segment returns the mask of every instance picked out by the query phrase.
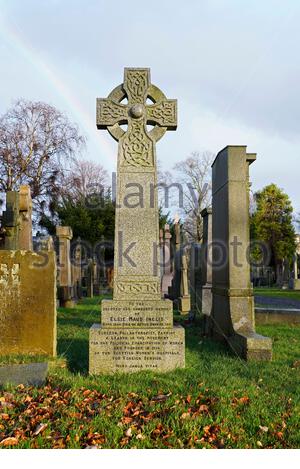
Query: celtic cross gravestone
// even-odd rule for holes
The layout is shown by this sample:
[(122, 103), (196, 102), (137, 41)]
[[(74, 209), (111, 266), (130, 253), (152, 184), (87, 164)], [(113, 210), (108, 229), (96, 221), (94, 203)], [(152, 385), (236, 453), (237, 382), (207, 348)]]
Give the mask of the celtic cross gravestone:
[[(96, 324), (90, 329), (90, 373), (125, 371), (137, 371), (145, 369), (164, 371), (184, 365), (184, 331), (181, 327), (173, 326), (172, 302), (161, 298), (160, 275), (158, 266), (159, 256), (159, 228), (158, 207), (156, 190), (157, 178), (155, 143), (169, 130), (175, 130), (177, 125), (177, 102), (166, 98), (164, 94), (150, 82), (150, 71), (146, 68), (125, 68), (124, 83), (113, 90), (106, 99), (97, 99), (97, 128), (107, 130), (118, 142), (117, 189), (114, 258), (114, 285), (113, 300), (102, 300), (102, 325)], [(122, 124), (127, 124), (127, 131), (122, 128)], [(150, 131), (149, 125), (154, 126)]]

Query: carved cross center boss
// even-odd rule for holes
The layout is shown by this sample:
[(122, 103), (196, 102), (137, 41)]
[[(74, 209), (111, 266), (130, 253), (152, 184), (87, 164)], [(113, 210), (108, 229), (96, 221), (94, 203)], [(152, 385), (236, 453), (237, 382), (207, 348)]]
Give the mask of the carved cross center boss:
[[(107, 129), (115, 140), (119, 141), (119, 164), (123, 167), (151, 167), (155, 166), (154, 147), (155, 142), (161, 138), (167, 130), (176, 130), (177, 124), (177, 100), (173, 100), (167, 99), (160, 89), (150, 83), (150, 69), (146, 68), (125, 68), (124, 75), (124, 83), (116, 87), (109, 95), (106, 99), (97, 98), (97, 129)], [(121, 127), (122, 124), (128, 124), (127, 131), (124, 131)], [(150, 131), (147, 130), (147, 124), (155, 127)], [(153, 104), (146, 104), (148, 97)], [(126, 97), (128, 102), (124, 104), (121, 103)]]

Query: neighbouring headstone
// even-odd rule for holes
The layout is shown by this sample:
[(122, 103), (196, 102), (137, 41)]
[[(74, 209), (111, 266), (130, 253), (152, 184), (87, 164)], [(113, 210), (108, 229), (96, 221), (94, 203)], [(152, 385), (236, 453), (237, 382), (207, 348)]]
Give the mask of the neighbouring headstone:
[(95, 296), (99, 296), (100, 294), (100, 287), (101, 289), (100, 281), (101, 277), (100, 266), (97, 260), (96, 256), (94, 256), (93, 261), (93, 293)]
[(172, 237), (169, 224), (165, 224), (164, 228), (163, 251), (163, 266), (164, 272), (162, 280), (162, 294), (168, 296), (169, 294), (169, 290), (172, 284), (173, 273), (172, 272), (172, 264), (171, 245), (171, 241)]
[(40, 386), (44, 385), (47, 377), (48, 369), (48, 362), (42, 362), (36, 363), (31, 363), (4, 365), (0, 365), (0, 386), (5, 386), (9, 384), (15, 386), (20, 384), (34, 386)]
[(4, 250), (15, 250), (19, 249), (20, 220), (19, 219), (19, 191), (8, 191), (6, 194), (6, 209), (3, 213), (2, 220), (2, 226), (4, 234), (4, 244), (3, 246)]
[(91, 298), (93, 298), (94, 294), (94, 262), (92, 258), (90, 258), (89, 260), (88, 258), (87, 273), (87, 296)]
[[(149, 369), (157, 371), (165, 371), (184, 366), (184, 328), (173, 325), (172, 301), (161, 299), (160, 279), (158, 270), (159, 242), (158, 206), (156, 190), (157, 176), (155, 148), (155, 143), (168, 130), (177, 129), (176, 100), (168, 100), (160, 90), (150, 83), (150, 70), (141, 68), (125, 68), (124, 83), (113, 90), (107, 99), (97, 99), (97, 128), (107, 129), (118, 142), (118, 166), (116, 212), (114, 282), (113, 300), (102, 300), (102, 325), (94, 324), (90, 331), (90, 373), (132, 372)], [(127, 123), (128, 127), (126, 133), (119, 124)], [(147, 123), (155, 126), (148, 132)], [(128, 100), (128, 104), (121, 104), (124, 97)], [(151, 98), (152, 106), (146, 103), (147, 98)], [(139, 191), (138, 197), (136, 191), (137, 187)]]
[(113, 291), (114, 283), (114, 268), (112, 266), (108, 266), (106, 270), (107, 280), (108, 285), (108, 289), (111, 291)]
[[(181, 229), (178, 216), (176, 216), (174, 221), (175, 243), (175, 251), (173, 257), (173, 270), (171, 278), (171, 284), (168, 289), (168, 295), (171, 300), (172, 298), (175, 308), (177, 309), (181, 307), (179, 299), (182, 295), (181, 286), (182, 278), (183, 280), (182, 273), (182, 259), (183, 251), (181, 245)], [(185, 300), (182, 304), (183, 308), (184, 307)], [(185, 315), (185, 311), (180, 311), (183, 312)]]
[(282, 269), (282, 281), (281, 288), (284, 289), (288, 289), (289, 287), (289, 282), (291, 273), (290, 272), (290, 264), (289, 259), (285, 258), (284, 260), (283, 258)]
[(190, 247), (190, 267), (189, 272), (190, 282), (191, 304), (191, 309), (194, 315), (199, 314), (202, 310), (202, 283), (201, 266), (202, 244), (194, 242)]
[(211, 328), (212, 293), (212, 223), (212, 212), (211, 208), (205, 208), (201, 213), (203, 221), (203, 237), (201, 255), (202, 268), (201, 269), (201, 310), (204, 317), (205, 323), (204, 330), (208, 335)]
[(59, 252), (58, 281), (58, 297), (60, 301), (60, 305), (67, 308), (70, 308), (74, 306), (73, 295), (72, 281), (71, 262), (70, 242), (73, 236), (72, 229), (68, 226), (56, 226), (56, 234), (58, 238), (59, 246), (58, 248)]
[(76, 298), (79, 299), (82, 297), (82, 249), (81, 242), (80, 238), (78, 238), (75, 243), (72, 247), (72, 277), (73, 293)]
[(189, 289), (188, 274), (188, 267), (187, 256), (184, 252), (181, 257), (180, 288), (180, 296), (178, 302), (178, 309), (180, 313), (180, 314), (185, 315), (189, 313), (191, 309), (191, 301)]
[(47, 354), (52, 356), (56, 355), (56, 260), (54, 251), (37, 253), (23, 250), (1, 250), (0, 255), (0, 355), (21, 354)]
[(164, 273), (164, 240), (163, 229), (160, 229), (159, 232), (159, 237), (160, 255), (160, 271), (161, 283), (161, 287), (162, 289), (162, 284)]
[(20, 225), (19, 238), (19, 245), (18, 249), (25, 250), (33, 250), (32, 231), (32, 204), (30, 186), (26, 185), (21, 185), (19, 192), (19, 221)]
[(219, 152), (212, 166), (212, 221), (213, 255), (212, 290), (213, 294), (212, 317), (213, 335), (220, 339), (226, 338), (230, 346), (234, 352), (245, 359), (270, 360), (272, 355), (272, 343), (270, 338), (256, 334), (255, 330), (253, 289), (250, 280), (249, 247), (249, 166), (256, 158), (256, 154), (247, 154), (245, 146), (228, 146)]
[(300, 290), (300, 280), (298, 277), (298, 254), (297, 251), (294, 255), (293, 264), (293, 275), (292, 284), (292, 288), (296, 290)]

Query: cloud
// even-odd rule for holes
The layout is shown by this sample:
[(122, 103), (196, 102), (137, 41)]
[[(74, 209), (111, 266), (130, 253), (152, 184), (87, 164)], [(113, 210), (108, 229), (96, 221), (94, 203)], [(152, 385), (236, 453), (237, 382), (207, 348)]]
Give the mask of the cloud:
[[(1, 77), (0, 103), (3, 111), (11, 99), (21, 96), (47, 100), (70, 113), (84, 128), (87, 115), (92, 123), (95, 118), (95, 98), (108, 95), (111, 89), (122, 81), (124, 66), (151, 66), (152, 81), (162, 89), (168, 97), (179, 99), (179, 120), (178, 131), (172, 135), (168, 132), (158, 145), (158, 155), (166, 169), (196, 149), (203, 148), (217, 151), (227, 144), (247, 144), (250, 151), (258, 152), (258, 159), (251, 171), (255, 186), (266, 184), (272, 180), (284, 188), (293, 198), (295, 205), (300, 210), (296, 179), (299, 166), (300, 78), (300, 66), (297, 47), (300, 42), (299, 18), (300, 4), (291, 0), (284, 2), (278, 0), (242, 2), (238, 0), (190, 0), (186, 2), (151, 0), (151, 8), (136, 0), (128, 0), (124, 3), (91, 0), (84, 2), (78, 0), (50, 1), (44, 2), (12, 0), (2, 6), (2, 21), (5, 27), (17, 31), (22, 42), (32, 50), (33, 63), (21, 55), (18, 45), (10, 43), (2, 31), (3, 44), (0, 48), (0, 61), (6, 65)], [(115, 169), (116, 143), (108, 136), (89, 125), (87, 132), (90, 139), (89, 156), (99, 160), (111, 170)], [(34, 62), (35, 56), (43, 61), (79, 104), (76, 111), (65, 96), (61, 95), (53, 83), (48, 82)]]

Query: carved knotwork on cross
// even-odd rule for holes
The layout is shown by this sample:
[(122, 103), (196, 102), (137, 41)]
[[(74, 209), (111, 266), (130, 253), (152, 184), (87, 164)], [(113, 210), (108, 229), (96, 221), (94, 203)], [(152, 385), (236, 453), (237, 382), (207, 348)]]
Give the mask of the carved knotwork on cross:
[[(125, 68), (124, 77), (124, 83), (116, 87), (109, 95), (106, 99), (97, 98), (97, 129), (107, 129), (115, 140), (119, 141), (119, 154), (120, 162), (121, 166), (150, 167), (154, 166), (154, 158), (155, 142), (159, 140), (167, 130), (176, 130), (177, 124), (177, 100), (173, 100), (167, 99), (160, 89), (150, 83), (150, 69), (146, 68)], [(126, 132), (121, 127), (122, 123), (129, 125)], [(153, 129), (148, 132), (147, 125), (154, 125)], [(151, 100), (153, 104), (146, 104), (147, 98)], [(124, 104), (121, 102), (127, 98), (128, 103)]]

